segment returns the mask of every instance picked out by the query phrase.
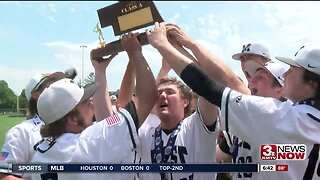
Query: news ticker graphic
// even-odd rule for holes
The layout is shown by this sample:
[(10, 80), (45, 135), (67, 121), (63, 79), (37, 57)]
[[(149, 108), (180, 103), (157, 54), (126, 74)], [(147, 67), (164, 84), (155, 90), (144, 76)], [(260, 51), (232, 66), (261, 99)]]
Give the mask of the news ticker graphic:
[(90, 173), (103, 172), (107, 173), (116, 172), (147, 172), (151, 173), (172, 172), (259, 172), (259, 164), (12, 164), (12, 172), (23, 173), (31, 173), (65, 172), (83, 172)]
[(260, 156), (261, 160), (302, 160), (306, 159), (307, 154), (307, 149), (305, 144), (262, 144), (260, 147)]

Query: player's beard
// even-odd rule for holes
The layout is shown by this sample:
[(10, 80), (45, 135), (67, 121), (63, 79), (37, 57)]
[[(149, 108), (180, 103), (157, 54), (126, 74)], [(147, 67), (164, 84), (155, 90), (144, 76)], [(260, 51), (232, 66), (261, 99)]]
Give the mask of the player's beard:
[(87, 126), (85, 123), (85, 122), (84, 118), (80, 115), (79, 114), (77, 118), (78, 120), (78, 124), (83, 130), (88, 127)]

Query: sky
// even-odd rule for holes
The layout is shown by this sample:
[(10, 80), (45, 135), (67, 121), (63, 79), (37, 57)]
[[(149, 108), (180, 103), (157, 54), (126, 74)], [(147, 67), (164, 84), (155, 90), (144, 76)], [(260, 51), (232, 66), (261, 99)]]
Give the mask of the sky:
[[(31, 78), (37, 74), (58, 71), (63, 71), (71, 67), (76, 68), (78, 75), (75, 80), (80, 83), (82, 76), (86, 77), (93, 70), (89, 55), (91, 50), (99, 45), (98, 36), (93, 30), (95, 26), (99, 21), (97, 10), (115, 3), (118, 1), (55, 1), (30, 2), (0, 1), (0, 80), (5, 80), (16, 95), (19, 95)], [(165, 21), (179, 25), (191, 38), (202, 44), (210, 51), (219, 57), (233, 69), (239, 75), (241, 71), (239, 62), (232, 59), (232, 55), (241, 51), (244, 44), (255, 42), (263, 44), (270, 49), (271, 57), (277, 56), (292, 57), (302, 45), (313, 44), (320, 44), (319, 22), (320, 12), (320, 2), (266, 2), (216, 1), (212, 2), (208, 1), (153, 1)], [(114, 58), (108, 67), (107, 75), (109, 90), (114, 91), (119, 88), (128, 60), (126, 53), (122, 52)], [(161, 67), (161, 55), (150, 45), (145, 45), (142, 50), (155, 76)], [(104, 27), (102, 31), (107, 43), (119, 39), (113, 32), (112, 27)], [(174, 72), (170, 71), (169, 75), (176, 76)], [(84, 44), (88, 48), (81, 48)], [(143, 32), (141, 29), (136, 32)], [(149, 25), (148, 29), (153, 28)]]

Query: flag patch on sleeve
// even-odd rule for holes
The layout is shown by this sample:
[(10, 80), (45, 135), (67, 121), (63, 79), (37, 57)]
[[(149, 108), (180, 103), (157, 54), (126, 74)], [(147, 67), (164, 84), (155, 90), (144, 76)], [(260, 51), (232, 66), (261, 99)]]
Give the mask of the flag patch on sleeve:
[(106, 117), (107, 126), (110, 127), (120, 123), (121, 122), (120, 118), (118, 114), (115, 114), (111, 116), (107, 118)]
[(8, 152), (1, 152), (0, 157), (0, 162), (4, 162), (7, 158), (9, 154)]

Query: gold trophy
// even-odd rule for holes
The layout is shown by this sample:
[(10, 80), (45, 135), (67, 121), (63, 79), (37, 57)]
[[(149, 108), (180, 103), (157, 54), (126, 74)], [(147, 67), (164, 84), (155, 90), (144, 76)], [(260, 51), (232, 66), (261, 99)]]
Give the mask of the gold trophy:
[[(116, 36), (152, 25), (156, 22), (163, 22), (163, 19), (156, 8), (154, 3), (151, 1), (119, 1), (119, 2), (103, 8), (97, 10), (101, 27), (102, 28), (112, 25), (114, 34)], [(91, 55), (92, 59), (103, 60), (103, 57), (120, 52), (124, 51), (121, 45), (121, 41), (117, 40), (106, 44), (104, 40), (103, 35), (98, 23), (94, 29), (94, 32), (98, 33), (100, 48), (91, 50)], [(145, 45), (149, 44), (147, 36), (145, 32), (138, 35), (137, 38), (141, 45)]]
[(95, 27), (93, 31), (97, 33), (98, 35), (100, 47), (103, 47), (101, 48), (105, 47), (105, 41), (104, 40), (102, 31), (100, 27), (99, 26), (99, 22), (98, 22)]

